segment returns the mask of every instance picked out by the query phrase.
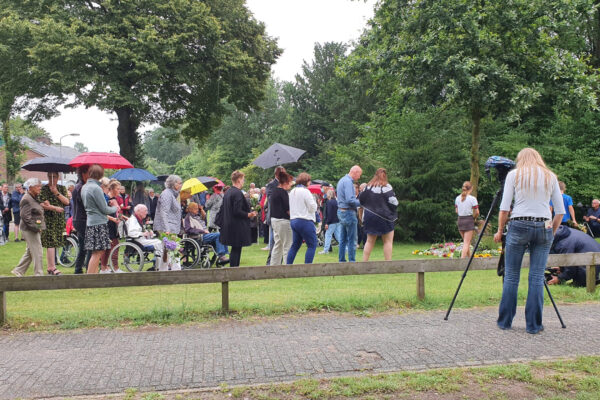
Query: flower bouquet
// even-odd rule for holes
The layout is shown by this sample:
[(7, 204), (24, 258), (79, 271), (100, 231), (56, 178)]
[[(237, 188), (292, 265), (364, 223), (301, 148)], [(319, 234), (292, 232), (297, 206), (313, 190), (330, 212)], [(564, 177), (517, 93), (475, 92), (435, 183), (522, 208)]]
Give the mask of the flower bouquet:
[(181, 270), (181, 264), (180, 260), (182, 255), (180, 251), (181, 248), (180, 243), (181, 239), (177, 236), (173, 234), (161, 234), (161, 240), (163, 244), (164, 251), (163, 252), (163, 262), (166, 263), (166, 267), (170, 270)]
[(261, 210), (260, 203), (259, 198), (260, 200), (260, 197), (258, 193), (252, 193), (254, 194), (250, 195), (250, 199), (252, 211), (255, 211), (260, 212)]

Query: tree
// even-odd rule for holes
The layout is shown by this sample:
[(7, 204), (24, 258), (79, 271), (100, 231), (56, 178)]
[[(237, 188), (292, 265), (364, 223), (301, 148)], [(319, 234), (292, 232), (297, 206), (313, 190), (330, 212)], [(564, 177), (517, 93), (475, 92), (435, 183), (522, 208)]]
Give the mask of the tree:
[(87, 146), (81, 142), (75, 142), (74, 146), (73, 146), (75, 150), (81, 153), (87, 152), (89, 151)]
[(372, 29), (362, 39), (363, 48), (356, 54), (364, 59), (357, 64), (368, 62), (375, 82), (391, 98), (403, 106), (411, 99), (417, 107), (427, 108), (433, 105), (442, 109), (452, 106), (460, 107), (471, 120), (471, 150), (470, 154), (471, 180), (476, 194), (479, 180), (481, 120), (486, 116), (493, 118), (505, 116), (515, 121), (542, 98), (556, 98), (554, 104), (558, 107), (578, 101), (583, 108), (595, 106), (596, 100), (593, 88), (596, 75), (591, 74), (584, 60), (581, 41), (574, 41), (579, 30), (573, 13), (585, 7), (590, 1), (548, 0), (499, 0), (495, 1), (429, 0), (389, 0), (382, 3), (375, 16)]
[(161, 128), (163, 127), (152, 130), (144, 135), (143, 144), (144, 153), (148, 156), (162, 163), (173, 166), (180, 160), (191, 153), (195, 143), (185, 143), (181, 138), (180, 130), (175, 128)]
[(273, 40), (266, 35), (264, 25), (253, 19), (242, 0), (170, 0), (115, 1), (109, 0), (69, 2), (67, 7), (59, 0), (34, 0), (26, 2), (19, 0), (0, 0), (0, 7), (6, 5), (17, 11), (24, 20), (30, 21), (35, 40), (28, 49), (34, 64), (33, 73), (50, 81), (52, 93), (75, 94), (75, 104), (94, 105), (103, 110), (115, 112), (118, 120), (118, 136), (121, 154), (134, 164), (141, 165), (138, 129), (142, 122), (177, 125), (183, 124), (182, 135), (187, 138), (204, 138), (220, 123), (225, 110), (223, 99), (247, 112), (256, 107), (262, 98), (262, 88), (280, 51)]

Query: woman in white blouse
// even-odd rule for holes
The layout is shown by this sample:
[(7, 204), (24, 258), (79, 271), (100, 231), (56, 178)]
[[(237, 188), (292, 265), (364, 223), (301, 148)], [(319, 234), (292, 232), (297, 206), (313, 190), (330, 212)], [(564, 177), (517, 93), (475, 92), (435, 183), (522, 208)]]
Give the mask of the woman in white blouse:
[[(531, 334), (535, 334), (543, 330), (542, 319), (544, 296), (544, 271), (554, 235), (565, 213), (563, 202), (556, 175), (546, 166), (539, 153), (531, 148), (524, 148), (519, 153), (516, 160), (516, 168), (507, 174), (500, 210), (498, 231), (494, 237), (495, 242), (500, 242), (510, 212), (510, 220), (506, 237), (505, 260), (505, 274), (502, 297), (497, 324), (500, 329), (510, 329), (516, 312), (518, 289), (522, 259), (526, 249), (530, 254), (530, 263), (528, 283), (528, 292), (525, 310), (526, 331)], [(555, 207), (555, 215), (552, 221), (549, 203), (551, 199)], [(511, 204), (514, 197), (514, 205), (511, 212)]]
[(303, 172), (299, 174), (296, 180), (296, 185), (289, 194), (290, 219), (290, 223), (292, 230), (292, 244), (287, 255), (287, 264), (293, 264), (296, 255), (304, 240), (307, 246), (305, 257), (305, 263), (310, 265), (313, 261), (317, 245), (317, 238), (315, 225), (316, 217), (317, 205), (311, 193), (307, 188), (310, 184), (311, 178), (309, 174)]
[(472, 185), (470, 181), (465, 181), (462, 186), (462, 193), (455, 198), (455, 209), (458, 215), (457, 223), (460, 234), (463, 240), (463, 246), (461, 254), (461, 258), (465, 258), (470, 257), (470, 245), (475, 229), (474, 221), (479, 215), (478, 203), (476, 198), (471, 195), (472, 189)]

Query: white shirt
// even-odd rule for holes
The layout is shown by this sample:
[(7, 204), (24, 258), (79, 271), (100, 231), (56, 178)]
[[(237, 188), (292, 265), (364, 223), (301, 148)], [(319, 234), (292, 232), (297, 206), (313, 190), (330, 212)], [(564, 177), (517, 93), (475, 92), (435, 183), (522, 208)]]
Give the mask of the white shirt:
[(302, 186), (300, 187), (294, 187), (289, 194), (290, 219), (303, 219), (310, 220), (314, 222), (316, 221), (315, 215), (317, 208), (316, 202), (310, 191), (306, 187)]
[(473, 216), (473, 209), (478, 208), (478, 203), (475, 197), (471, 195), (467, 195), (464, 201), (462, 201), (462, 195), (458, 195), (455, 200), (455, 206), (459, 216)]
[(533, 186), (535, 181), (533, 176), (530, 182), (532, 188), (527, 189), (527, 181), (523, 190), (520, 183), (517, 187), (515, 183), (516, 175), (516, 170), (510, 171), (507, 176), (504, 188), (504, 192), (500, 208), (501, 211), (509, 211), (514, 196), (514, 205), (510, 217), (532, 217), (552, 219), (549, 203), (551, 199), (555, 207), (554, 210), (555, 214), (565, 214), (563, 200), (560, 191), (557, 178), (553, 175), (548, 189), (546, 191), (544, 177), (542, 170), (538, 166), (537, 175), (537, 185)]

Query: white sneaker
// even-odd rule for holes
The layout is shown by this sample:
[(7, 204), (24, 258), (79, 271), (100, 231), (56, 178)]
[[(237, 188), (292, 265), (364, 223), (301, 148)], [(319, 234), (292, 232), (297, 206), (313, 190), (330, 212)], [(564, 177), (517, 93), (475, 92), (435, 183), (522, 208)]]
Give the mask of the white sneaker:
[(318, 253), (319, 254), (328, 254), (329, 252), (330, 251), (326, 251), (324, 250)]
[(113, 272), (109, 269), (103, 270), (101, 269), (99, 272), (99, 274), (109, 274)]
[(124, 273), (126, 272), (120, 269), (116, 269), (115, 271), (114, 269), (114, 273)]

